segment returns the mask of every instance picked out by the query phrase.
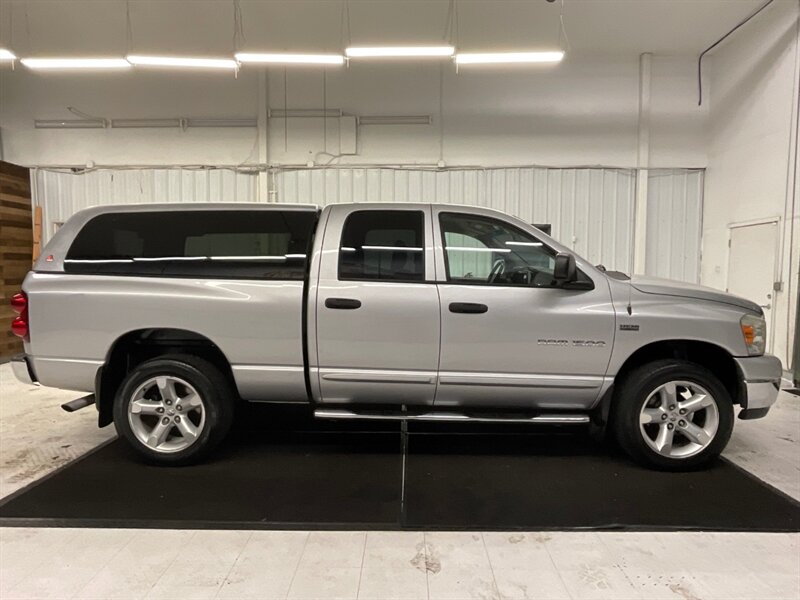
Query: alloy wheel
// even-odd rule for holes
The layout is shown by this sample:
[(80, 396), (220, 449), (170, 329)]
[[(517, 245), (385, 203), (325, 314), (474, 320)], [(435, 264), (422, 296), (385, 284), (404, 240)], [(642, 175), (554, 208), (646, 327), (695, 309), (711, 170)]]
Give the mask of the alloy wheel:
[(184, 450), (196, 442), (203, 430), (206, 419), (206, 412), (202, 397), (192, 385), (181, 378), (169, 375), (162, 375), (149, 378), (137, 388), (128, 404), (128, 419), (133, 433), (142, 444), (157, 452), (164, 453), (174, 453)]
[(707, 389), (697, 383), (686, 381), (671, 381), (656, 388), (648, 397), (641, 408), (639, 421), (641, 434), (648, 446), (657, 453), (668, 458), (681, 459), (693, 456), (701, 452), (711, 444), (719, 427), (719, 410), (715, 399)]

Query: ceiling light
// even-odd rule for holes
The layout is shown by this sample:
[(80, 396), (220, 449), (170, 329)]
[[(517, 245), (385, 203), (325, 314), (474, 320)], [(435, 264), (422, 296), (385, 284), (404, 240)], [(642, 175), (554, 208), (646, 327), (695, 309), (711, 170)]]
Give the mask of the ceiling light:
[(492, 64), (515, 63), (553, 63), (561, 61), (564, 56), (564, 51), (548, 51), (546, 52), (514, 52), (492, 53), (459, 53), (455, 55), (455, 62), (458, 64)]
[(194, 119), (190, 118), (185, 120), (188, 127), (256, 127), (257, 123), (257, 119), (239, 118), (202, 118)]
[(163, 119), (111, 119), (111, 126), (114, 128), (154, 128), (177, 127), (182, 127), (182, 119), (174, 118), (175, 119), (167, 118)]
[(36, 119), (34, 123), (36, 129), (83, 129), (104, 128), (106, 125), (105, 121), (101, 119), (89, 119), (55, 120), (42, 120)]
[(399, 115), (395, 116), (383, 115), (378, 116), (362, 116), (358, 117), (358, 121), (359, 125), (431, 125), (431, 115)]
[(387, 58), (410, 57), (448, 57), (454, 54), (454, 46), (432, 46), (428, 47), (420, 46), (404, 46), (402, 47), (350, 47), (345, 50), (346, 56), (350, 58)]
[(14, 60), (18, 57), (14, 54), (10, 51), (4, 48), (0, 48), (0, 60)]
[(309, 109), (268, 109), (268, 118), (323, 118), (330, 117), (337, 118), (343, 116), (341, 109), (320, 109), (313, 108)]
[(126, 58), (130, 63), (136, 66), (153, 66), (174, 67), (197, 68), (207, 68), (236, 69), (237, 65), (236, 61), (229, 59), (207, 58), (198, 58), (166, 56), (152, 56), (130, 55)]
[(127, 60), (120, 58), (23, 58), (21, 61), (23, 65), (32, 69), (109, 69), (130, 68), (131, 64)]
[(279, 53), (237, 53), (235, 56), (237, 61), (244, 63), (283, 64), (308, 64), (341, 65), (344, 63), (344, 57), (339, 54), (301, 54)]

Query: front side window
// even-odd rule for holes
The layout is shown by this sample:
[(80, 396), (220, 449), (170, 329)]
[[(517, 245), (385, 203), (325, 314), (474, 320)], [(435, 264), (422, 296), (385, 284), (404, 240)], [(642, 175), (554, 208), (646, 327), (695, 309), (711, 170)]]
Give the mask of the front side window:
[(352, 280), (401, 281), (409, 282), (424, 281), (424, 215), (422, 211), (402, 210), (365, 210), (349, 214), (344, 226), (339, 252), (339, 280)]
[(88, 222), (76, 237), (65, 259), (65, 271), (70, 273), (178, 277), (193, 276), (197, 277), (296, 280), (303, 280), (309, 243), (316, 221), (316, 212), (307, 211), (221, 211), (207, 210), (181, 211), (122, 212), (99, 215)]
[(491, 218), (473, 215), (450, 213), (441, 213), (440, 220), (445, 249), (448, 282), (457, 283), (533, 286), (538, 287), (552, 287), (556, 285), (553, 276), (555, 257), (554, 251), (529, 234), (501, 221)]

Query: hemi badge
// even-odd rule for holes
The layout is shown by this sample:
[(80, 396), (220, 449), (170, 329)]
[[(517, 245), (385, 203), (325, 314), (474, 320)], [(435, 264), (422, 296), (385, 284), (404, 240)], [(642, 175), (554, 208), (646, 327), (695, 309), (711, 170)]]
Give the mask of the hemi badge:
[(619, 329), (622, 331), (639, 331), (640, 326), (637, 324), (620, 324)]

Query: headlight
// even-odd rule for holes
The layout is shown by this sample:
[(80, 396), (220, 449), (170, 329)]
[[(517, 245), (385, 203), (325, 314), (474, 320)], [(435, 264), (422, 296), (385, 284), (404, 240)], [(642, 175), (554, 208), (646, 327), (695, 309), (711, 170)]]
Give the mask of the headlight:
[(751, 315), (744, 315), (740, 321), (740, 326), (749, 355), (760, 355), (764, 354), (766, 345), (766, 323), (764, 318)]

